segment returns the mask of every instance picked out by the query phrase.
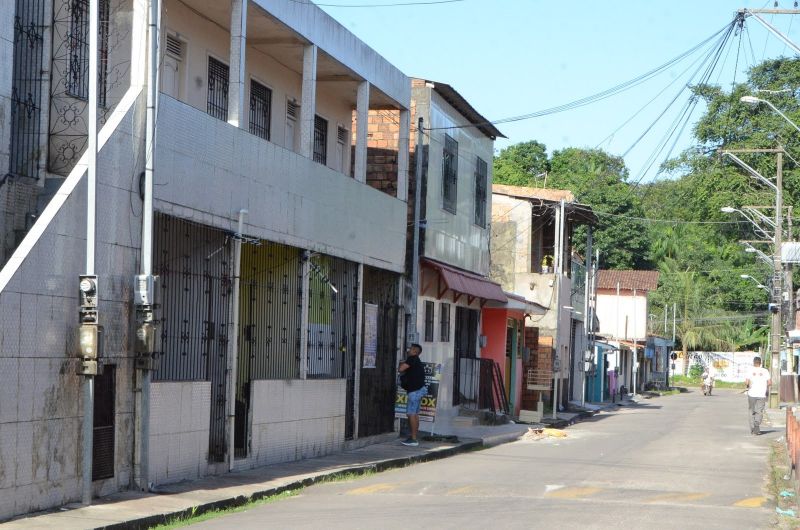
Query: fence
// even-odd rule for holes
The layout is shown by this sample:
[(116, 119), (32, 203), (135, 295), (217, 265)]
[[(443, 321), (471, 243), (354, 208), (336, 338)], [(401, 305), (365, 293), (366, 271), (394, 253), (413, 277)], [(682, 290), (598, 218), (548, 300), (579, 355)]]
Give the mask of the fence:
[(491, 410), (496, 413), (498, 412), (509, 413), (509, 407), (504, 386), (497, 363), (491, 359), (469, 358), (462, 358), (459, 367), (459, 404), (464, 408), (472, 410)]

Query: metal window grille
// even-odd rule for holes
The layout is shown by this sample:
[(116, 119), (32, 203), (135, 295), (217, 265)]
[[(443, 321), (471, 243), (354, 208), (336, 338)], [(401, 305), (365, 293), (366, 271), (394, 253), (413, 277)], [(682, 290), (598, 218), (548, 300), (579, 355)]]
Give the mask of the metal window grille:
[[(38, 178), (39, 141), (41, 114), (41, 76), (43, 56), (44, 0), (16, 0), (14, 24), (14, 59), (12, 76), (10, 160), (8, 171), (11, 175), (32, 178)], [(1, 173), (7, 168), (0, 168)]]
[(115, 415), (115, 366), (106, 364), (103, 369), (103, 373), (95, 377), (95, 391), (93, 422), (93, 436), (92, 481), (114, 477)]
[(272, 92), (270, 89), (254, 80), (251, 80), (250, 93), (250, 120), (249, 125), (251, 133), (266, 140), (270, 139), (271, 100)]
[(450, 135), (445, 135), (445, 144), (443, 150), (442, 183), (443, 203), (443, 209), (452, 213), (456, 213), (457, 197), (458, 152), (458, 144)]
[(445, 342), (450, 342), (450, 304), (446, 303), (440, 303), (440, 341)]
[[(70, 7), (70, 28), (68, 36), (69, 58), (69, 67), (66, 82), (66, 90), (69, 95), (84, 100), (88, 98), (89, 86), (88, 72), (89, 68), (89, 0), (71, 0)], [(98, 9), (99, 18), (98, 61), (98, 105), (105, 107), (107, 98), (107, 90), (109, 19), (109, 0), (101, 0)]]
[(229, 66), (212, 57), (209, 57), (208, 64), (208, 81), (207, 110), (208, 114), (220, 120), (227, 121), (228, 117), (228, 98), (229, 76)]
[(327, 163), (327, 141), (328, 121), (325, 119), (317, 115), (314, 119), (314, 133), (313, 156), (313, 160), (323, 165)]
[(475, 216), (474, 223), (482, 228), (486, 227), (487, 193), (487, 174), (488, 172), (487, 163), (478, 156), (476, 163), (475, 184)]
[(434, 302), (430, 301), (425, 301), (425, 317), (424, 340), (427, 342), (434, 342)]

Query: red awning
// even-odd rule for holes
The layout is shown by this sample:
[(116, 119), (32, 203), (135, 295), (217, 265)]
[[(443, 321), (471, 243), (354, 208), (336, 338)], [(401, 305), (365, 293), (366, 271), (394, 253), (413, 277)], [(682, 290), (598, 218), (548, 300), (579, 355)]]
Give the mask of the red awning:
[(508, 299), (499, 284), (491, 281), (484, 277), (477, 274), (462, 270), (440, 262), (426, 258), (422, 258), (422, 265), (435, 270), (439, 273), (447, 288), (456, 292), (464, 294), (468, 296), (485, 300), (493, 300), (506, 303)]

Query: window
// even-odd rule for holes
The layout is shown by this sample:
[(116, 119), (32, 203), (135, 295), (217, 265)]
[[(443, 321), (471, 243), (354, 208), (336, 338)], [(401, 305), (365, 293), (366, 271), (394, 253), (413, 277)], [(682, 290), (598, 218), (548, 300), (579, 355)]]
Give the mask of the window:
[[(80, 99), (87, 99), (89, 91), (89, 81), (88, 77), (89, 63), (89, 0), (71, 0), (70, 7), (70, 29), (67, 39), (69, 50), (69, 64), (66, 82), (66, 93)], [(109, 0), (101, 0), (98, 9), (99, 20), (98, 39), (99, 50), (98, 57), (98, 103), (101, 107), (106, 105), (109, 25)]]
[(458, 144), (450, 135), (445, 135), (445, 144), (443, 150), (442, 183), (443, 205), (444, 210), (456, 214), (457, 194), (458, 153)]
[(487, 186), (487, 163), (478, 156), (476, 163), (475, 182), (475, 214), (474, 223), (482, 228), (486, 227)]
[(297, 130), (296, 124), (300, 113), (300, 107), (294, 100), (287, 100), (287, 104), (286, 121), (284, 145), (287, 149), (294, 151), (295, 147), (295, 141)]
[(425, 301), (425, 317), (424, 340), (426, 342), (434, 342), (434, 301)]
[(313, 160), (323, 165), (327, 164), (327, 139), (328, 121), (321, 117), (316, 115), (314, 119), (314, 132), (313, 155)]
[(166, 49), (160, 74), (161, 78), (161, 88), (162, 92), (178, 100), (181, 95), (181, 87), (183, 79), (183, 74), (184, 42), (175, 36), (168, 34), (166, 38)]
[(349, 174), (349, 170), (346, 166), (347, 162), (347, 157), (349, 150), (349, 134), (348, 130), (341, 126), (337, 126), (337, 152), (338, 162), (337, 169), (343, 173)]
[(270, 89), (254, 80), (251, 80), (250, 95), (250, 116), (249, 127), (251, 133), (266, 140), (270, 140), (271, 99), (272, 93)]
[(227, 121), (228, 117), (228, 95), (229, 73), (229, 67), (220, 61), (212, 57), (209, 57), (208, 66), (208, 83), (207, 110), (208, 114), (223, 121)]
[(450, 304), (446, 303), (440, 303), (440, 342), (450, 342)]

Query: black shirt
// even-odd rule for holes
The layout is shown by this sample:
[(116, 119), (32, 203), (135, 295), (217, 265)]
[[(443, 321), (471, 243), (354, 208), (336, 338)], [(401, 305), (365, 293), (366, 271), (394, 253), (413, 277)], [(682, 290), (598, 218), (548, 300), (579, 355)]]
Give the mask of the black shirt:
[(418, 355), (410, 355), (404, 362), (409, 366), (401, 375), (401, 387), (408, 392), (412, 392), (421, 389), (425, 384), (425, 372), (424, 367)]

